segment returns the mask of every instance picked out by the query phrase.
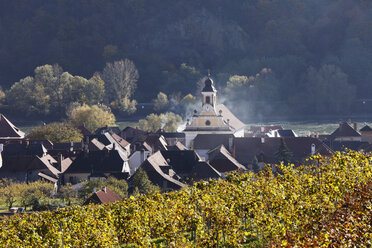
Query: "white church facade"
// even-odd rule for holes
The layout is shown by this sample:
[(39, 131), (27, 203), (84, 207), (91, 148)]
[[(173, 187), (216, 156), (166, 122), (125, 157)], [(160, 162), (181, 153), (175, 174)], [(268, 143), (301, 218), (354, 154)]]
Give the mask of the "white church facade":
[(201, 92), (202, 96), (202, 108), (199, 112), (195, 111), (191, 122), (187, 121), (186, 127), (183, 132), (185, 133), (185, 145), (189, 148), (193, 149), (193, 139), (199, 134), (231, 134), (237, 137), (244, 137), (244, 129), (246, 125), (233, 115), (225, 105), (221, 104), (217, 104), (217, 91), (212, 80), (208, 74), (208, 78), (204, 81), (204, 87)]

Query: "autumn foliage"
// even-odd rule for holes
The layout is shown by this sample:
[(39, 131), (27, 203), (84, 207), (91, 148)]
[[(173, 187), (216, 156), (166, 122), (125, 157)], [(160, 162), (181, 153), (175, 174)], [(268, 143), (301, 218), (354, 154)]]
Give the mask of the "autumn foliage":
[(212, 180), (208, 182), (203, 181), (179, 191), (162, 194), (158, 192), (150, 195), (133, 196), (117, 203), (104, 205), (75, 206), (55, 211), (48, 211), (0, 218), (0, 247), (7, 247), (135, 247), (148, 247), (160, 245), (167, 247), (319, 247), (371, 247), (372, 219), (371, 195), (372, 189), (372, 155), (349, 151), (345, 153), (336, 153), (330, 158), (315, 156), (308, 161), (308, 165), (299, 167), (278, 165), (279, 172), (273, 173), (269, 166), (258, 174), (250, 173), (237, 173), (229, 175), (226, 180)]

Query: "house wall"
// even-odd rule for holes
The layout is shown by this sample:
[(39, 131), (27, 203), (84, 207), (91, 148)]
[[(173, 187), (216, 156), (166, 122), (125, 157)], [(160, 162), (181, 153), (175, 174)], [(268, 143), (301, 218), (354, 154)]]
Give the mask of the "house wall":
[(361, 140), (364, 142), (369, 142), (371, 145), (372, 141), (372, 132), (362, 132), (362, 134), (361, 132), (362, 136)]
[(335, 137), (335, 141), (362, 141), (362, 137), (337, 137), (336, 139)]
[(16, 181), (25, 182), (26, 180), (26, 172), (24, 171), (21, 171), (17, 172), (0, 172), (0, 179), (5, 178), (12, 179)]
[(76, 184), (80, 182), (88, 180), (90, 173), (68, 173), (63, 175), (65, 185), (67, 183)]
[(245, 128), (241, 129), (234, 133), (234, 137), (244, 137), (244, 129)]
[(137, 151), (133, 153), (129, 158), (130, 175), (133, 175), (135, 172), (140, 166), (143, 162), (143, 161), (147, 159), (151, 154), (149, 151), (144, 151), (144, 158), (141, 158), (141, 151)]

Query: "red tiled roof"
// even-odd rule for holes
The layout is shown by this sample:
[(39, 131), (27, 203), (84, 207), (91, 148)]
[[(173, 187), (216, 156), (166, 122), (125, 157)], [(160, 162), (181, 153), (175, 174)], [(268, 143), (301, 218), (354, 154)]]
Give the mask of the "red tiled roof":
[(97, 204), (113, 202), (119, 201), (122, 199), (106, 187), (105, 188), (92, 194), (85, 202), (84, 205), (86, 205), (90, 203), (94, 203)]
[(131, 144), (123, 138), (118, 135), (114, 133), (110, 135), (116, 140), (114, 141), (116, 141), (124, 148), (129, 145)]

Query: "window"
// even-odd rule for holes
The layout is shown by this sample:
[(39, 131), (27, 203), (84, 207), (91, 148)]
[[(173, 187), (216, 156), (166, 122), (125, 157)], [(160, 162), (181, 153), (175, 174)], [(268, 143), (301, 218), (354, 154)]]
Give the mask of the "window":
[(209, 100), (211, 100), (209, 95), (208, 97), (207, 95), (206, 99), (206, 103), (209, 104), (212, 102)]
[(212, 125), (210, 124), (212, 123), (208, 120), (204, 123), (208, 126)]

